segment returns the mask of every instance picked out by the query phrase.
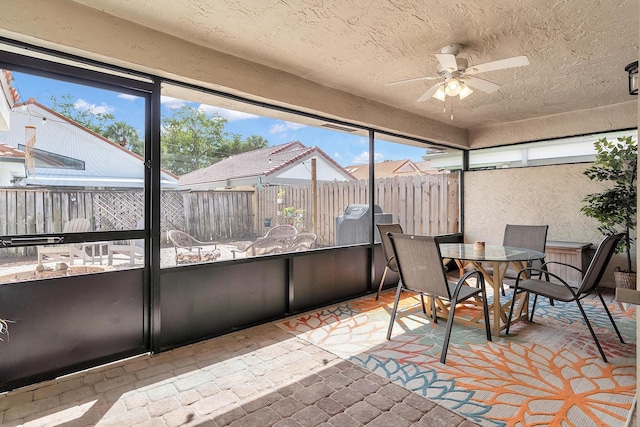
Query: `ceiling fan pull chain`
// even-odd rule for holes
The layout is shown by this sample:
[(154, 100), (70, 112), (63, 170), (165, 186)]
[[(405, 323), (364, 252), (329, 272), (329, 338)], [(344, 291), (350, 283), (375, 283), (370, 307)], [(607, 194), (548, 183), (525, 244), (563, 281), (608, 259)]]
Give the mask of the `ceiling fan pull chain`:
[(450, 110), (451, 108), (451, 113), (450, 120), (454, 121), (453, 120), (453, 97), (449, 97), (451, 98), (451, 105)]

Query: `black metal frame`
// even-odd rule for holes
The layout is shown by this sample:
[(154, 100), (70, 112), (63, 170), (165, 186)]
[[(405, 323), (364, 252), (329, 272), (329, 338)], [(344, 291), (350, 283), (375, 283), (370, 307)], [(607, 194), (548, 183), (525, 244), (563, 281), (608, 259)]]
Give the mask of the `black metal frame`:
[[(0, 37), (2, 43), (101, 68), (102, 72), (0, 50), (0, 67), (139, 96), (145, 98), (145, 214), (145, 230), (106, 231), (64, 235), (65, 242), (72, 243), (112, 240), (145, 239), (145, 268), (20, 283), (0, 286), (0, 307), (2, 316), (12, 320), (10, 342), (0, 343), (0, 392), (137, 354), (159, 352), (249, 326), (369, 293), (374, 286), (378, 245), (368, 244), (205, 264), (188, 265), (160, 270), (160, 160), (161, 83), (165, 82), (268, 108), (367, 130), (369, 134), (370, 165), (373, 161), (375, 130), (352, 124), (199, 87)], [(44, 288), (52, 289), (51, 295), (68, 296), (44, 301), (34, 298)], [(74, 312), (74, 307), (83, 307), (82, 315), (74, 317), (73, 327), (69, 327), (67, 315)], [(382, 131), (380, 133), (412, 141), (437, 145), (428, 141)], [(38, 332), (42, 322), (60, 326), (54, 333), (45, 328)], [(120, 297), (128, 304), (120, 304), (114, 310), (103, 310)], [(83, 286), (93, 291), (89, 302), (81, 291)], [(118, 328), (117, 319), (128, 319), (127, 326)], [(74, 352), (72, 359), (67, 352), (55, 353), (58, 347)], [(373, 242), (375, 224), (371, 219), (370, 242)], [(65, 290), (80, 286), (72, 298)], [(30, 235), (15, 235), (16, 239), (34, 237)], [(56, 237), (60, 234), (46, 234), (37, 237)], [(372, 191), (369, 204), (374, 204)]]

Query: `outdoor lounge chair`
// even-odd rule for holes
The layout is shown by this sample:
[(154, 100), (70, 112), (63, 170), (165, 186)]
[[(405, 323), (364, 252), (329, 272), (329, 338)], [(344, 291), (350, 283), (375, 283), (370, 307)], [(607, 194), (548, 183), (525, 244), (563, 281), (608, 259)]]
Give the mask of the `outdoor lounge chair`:
[[(455, 283), (448, 281), (437, 240), (432, 236), (422, 236), (388, 233), (390, 239), (400, 275), (393, 309), (391, 315), (387, 336), (390, 341), (401, 294), (403, 290), (414, 292), (431, 297), (431, 313), (433, 322), (437, 324), (436, 298), (440, 303), (444, 300), (449, 301), (447, 325), (440, 360), (442, 364), (446, 363), (446, 358), (455, 311), (456, 305), (470, 298), (481, 296), (487, 340), (492, 341), (486, 295), (484, 277), (479, 271), (475, 270), (467, 272)], [(476, 276), (478, 287), (471, 287), (464, 282), (472, 276)]]
[[(315, 234), (309, 233), (298, 234), (298, 230), (292, 225), (285, 224), (276, 226), (267, 231), (264, 236), (259, 237), (253, 242), (241, 249), (232, 249), (233, 258), (236, 258), (236, 254), (240, 253), (244, 253), (248, 256), (264, 255), (287, 252), (291, 246), (295, 244), (294, 236), (300, 236), (299, 244), (303, 246), (296, 250), (301, 250), (306, 241), (308, 244), (307, 250), (314, 243), (316, 238)], [(303, 234), (310, 234), (314, 238), (308, 237), (302, 237)]]
[[(217, 248), (217, 242), (209, 242), (199, 241), (187, 233), (177, 230), (171, 230), (166, 233), (168, 238), (174, 246), (176, 265), (182, 262), (190, 263), (191, 262), (214, 261), (220, 257), (220, 252)], [(205, 250), (205, 247), (209, 247), (213, 245), (213, 249)]]
[[(119, 243), (108, 241), (107, 250), (107, 259), (108, 265), (113, 265), (113, 261), (114, 255), (119, 254), (129, 258), (129, 265), (134, 267), (136, 259), (144, 259), (144, 240), (138, 239), (134, 239)], [(140, 230), (144, 229), (144, 217), (136, 223), (136, 229)]]
[[(82, 244), (62, 244), (58, 245), (37, 246), (37, 252), (38, 264), (42, 264), (43, 262), (60, 261), (68, 262), (69, 265), (74, 265), (74, 260), (77, 258), (81, 259), (83, 262), (89, 259), (89, 255), (84, 250)], [(79, 233), (91, 231), (91, 225), (90, 221), (84, 218), (76, 218), (66, 222), (63, 227), (62, 233)]]
[[(231, 250), (235, 259), (237, 253), (244, 253), (248, 256), (266, 255), (290, 252), (302, 251), (311, 249), (315, 243), (317, 236), (313, 233), (298, 233), (294, 226), (283, 225), (273, 228), (284, 227), (274, 234), (267, 233), (265, 236), (259, 238), (242, 249), (237, 249)], [(292, 232), (294, 229), (296, 232)]]
[(303, 251), (311, 249), (314, 245), (317, 237), (315, 233), (297, 233), (291, 236), (290, 236), (286, 245), (285, 251), (292, 252), (299, 251)]
[(280, 239), (269, 237), (262, 237), (241, 249), (232, 249), (233, 258), (236, 258), (238, 253), (244, 253), (248, 256), (267, 255), (281, 253), (285, 252), (286, 244)]
[[(568, 302), (575, 301), (601, 355), (604, 361), (608, 361), (588, 319), (580, 301), (591, 294), (597, 294), (620, 341), (624, 343), (623, 339), (605, 302), (598, 288), (606, 268), (619, 242), (625, 234), (616, 234), (605, 238), (599, 245), (579, 287), (573, 287), (557, 275), (547, 271), (546, 266), (552, 264), (559, 264), (578, 270), (578, 268), (564, 263), (552, 261), (543, 264), (540, 269), (532, 268), (525, 268), (519, 272), (514, 287), (514, 292), (506, 327), (506, 331), (508, 335), (517, 294), (521, 292), (528, 292), (535, 295), (529, 321), (532, 322), (538, 295), (544, 296), (556, 301)], [(525, 273), (541, 273), (540, 279), (527, 279)], [(560, 282), (558, 283), (549, 281), (550, 276)], [(545, 280), (541, 280), (544, 275)]]
[(119, 254), (129, 257), (129, 265), (131, 266), (135, 265), (135, 260), (138, 259), (144, 258), (144, 241), (139, 239), (134, 240), (130, 240), (127, 242), (121, 244), (109, 242), (107, 252), (108, 265), (112, 265), (113, 261), (114, 255)]
[(262, 237), (272, 237), (276, 236), (296, 234), (299, 231), (292, 225), (285, 224), (283, 225), (279, 225), (274, 227), (267, 231), (267, 233)]

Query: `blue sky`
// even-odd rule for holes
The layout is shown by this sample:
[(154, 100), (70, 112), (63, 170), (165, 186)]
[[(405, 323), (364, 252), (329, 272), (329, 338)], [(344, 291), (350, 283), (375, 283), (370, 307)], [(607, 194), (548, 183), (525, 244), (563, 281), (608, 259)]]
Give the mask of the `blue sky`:
[[(277, 145), (297, 140), (308, 146), (318, 146), (342, 166), (368, 163), (368, 138), (292, 123), (196, 103), (190, 103), (175, 98), (163, 97), (162, 102), (163, 114), (171, 114), (171, 109), (176, 108), (186, 103), (200, 108), (209, 115), (216, 114), (229, 120), (224, 129), (229, 133), (238, 134), (243, 136), (258, 135), (268, 140), (269, 145)], [(135, 127), (142, 133), (144, 114), (144, 104), (141, 98), (95, 88), (13, 72), (14, 80), (13, 84), (18, 90), (22, 101), (31, 98), (48, 107), (52, 106), (51, 96), (59, 98), (63, 95), (70, 95), (75, 108), (82, 110), (90, 110), (97, 113), (111, 113), (119, 120), (127, 122)], [(420, 161), (425, 149), (384, 142), (378, 142), (376, 146), (375, 157), (377, 161), (405, 159), (409, 158), (415, 161)]]

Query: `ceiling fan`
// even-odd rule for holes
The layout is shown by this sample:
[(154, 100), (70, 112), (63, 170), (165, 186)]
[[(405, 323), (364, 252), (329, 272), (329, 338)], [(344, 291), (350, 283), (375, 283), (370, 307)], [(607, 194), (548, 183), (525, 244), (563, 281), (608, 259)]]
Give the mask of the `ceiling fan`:
[(423, 102), (432, 97), (445, 102), (446, 96), (458, 96), (462, 100), (474, 92), (471, 88), (487, 93), (496, 92), (502, 85), (474, 76), (477, 74), (492, 71), (529, 65), (529, 59), (525, 56), (518, 56), (468, 67), (467, 59), (456, 57), (462, 48), (461, 44), (452, 44), (442, 48), (440, 53), (435, 55), (439, 62), (437, 69), (438, 77), (428, 76), (413, 78), (390, 82), (385, 85), (392, 85), (423, 80), (443, 80), (433, 86), (416, 101)]

